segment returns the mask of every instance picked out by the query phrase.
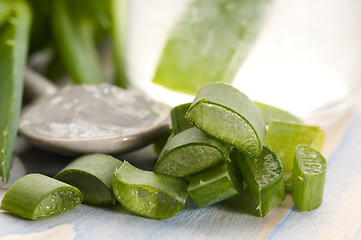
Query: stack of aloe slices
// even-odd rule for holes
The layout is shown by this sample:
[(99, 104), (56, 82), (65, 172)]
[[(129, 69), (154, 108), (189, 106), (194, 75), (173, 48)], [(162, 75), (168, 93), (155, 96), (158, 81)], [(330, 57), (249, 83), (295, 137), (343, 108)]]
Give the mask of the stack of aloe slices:
[[(171, 112), (172, 132), (161, 151), (153, 171), (146, 171), (136, 168), (126, 161), (121, 161), (110, 156), (102, 154), (91, 154), (76, 159), (50, 180), (41, 175), (28, 175), (18, 180), (6, 193), (1, 204), (1, 208), (19, 216), (36, 220), (57, 215), (75, 208), (82, 201), (86, 204), (102, 206), (109, 206), (118, 202), (136, 215), (154, 219), (166, 219), (180, 213), (189, 195), (198, 207), (205, 207), (240, 194), (247, 187), (258, 206), (259, 215), (263, 217), (286, 198), (286, 190), (291, 189), (297, 208), (301, 211), (310, 211), (321, 206), (326, 172), (326, 160), (317, 149), (321, 148), (324, 134), (320, 128), (303, 124), (299, 119), (284, 111), (262, 103), (255, 104), (241, 92), (227, 83), (210, 83), (203, 86), (193, 102), (174, 107)], [(31, 191), (32, 185), (44, 183), (44, 190)], [(51, 212), (45, 211), (50, 207), (56, 210)], [(267, 125), (262, 117), (267, 115)], [(68, 198), (74, 195), (74, 201)]]

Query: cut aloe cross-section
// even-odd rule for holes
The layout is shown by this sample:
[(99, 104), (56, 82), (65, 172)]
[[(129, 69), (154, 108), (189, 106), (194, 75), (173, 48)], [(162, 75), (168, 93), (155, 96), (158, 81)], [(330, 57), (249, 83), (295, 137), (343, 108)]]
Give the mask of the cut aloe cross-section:
[(204, 207), (224, 200), (239, 194), (243, 188), (243, 182), (241, 174), (238, 167), (237, 162), (228, 160), (227, 162), (222, 162), (210, 168), (206, 169), (199, 173), (191, 176), (187, 179), (189, 182), (188, 191), (191, 197), (195, 203), (198, 207)]
[(130, 211), (141, 216), (154, 219), (167, 219), (179, 213), (183, 207), (188, 196), (187, 185), (182, 181), (176, 178), (139, 169), (131, 165), (125, 161), (119, 169), (115, 173), (113, 181), (113, 191), (119, 202)]
[(233, 146), (249, 156), (258, 157), (261, 153), (265, 135), (266, 129), (264, 121), (259, 111), (252, 101), (245, 95), (237, 89), (228, 84), (222, 83), (208, 83), (201, 88), (190, 107), (187, 113), (188, 119), (196, 126), (205, 132)]
[(269, 124), (272, 120), (276, 120), (288, 122), (300, 123), (304, 122), (301, 119), (289, 112), (274, 106), (260, 102), (256, 101), (254, 101), (255, 104), (259, 110), (266, 124)]
[(177, 134), (170, 138), (162, 150), (153, 171), (175, 177), (184, 177), (202, 171), (202, 170), (212, 166), (221, 161), (226, 161), (229, 155), (231, 148), (230, 146), (208, 135), (197, 128), (193, 127)]
[(116, 169), (120, 167), (122, 163), (121, 161), (108, 155), (102, 154), (89, 154), (76, 159), (69, 164), (55, 176), (55, 178), (78, 188), (83, 193), (83, 203), (94, 205), (104, 206), (108, 205), (115, 204), (116, 199), (113, 193), (112, 185), (113, 175)]
[(285, 200), (286, 197), (284, 184), (282, 164), (279, 158), (275, 152), (269, 148), (265, 146), (260, 157), (256, 158), (253, 158), (243, 155), (236, 150), (232, 150), (231, 158), (238, 162), (243, 178), (247, 184), (249, 191), (258, 204), (257, 208), (261, 217), (265, 217), (269, 210), (275, 207), (280, 203)]
[(324, 186), (325, 181), (327, 164), (325, 159), (320, 152), (308, 146), (304, 145), (300, 145), (296, 147), (294, 160), (293, 177), (293, 187), (292, 192), (295, 203), (297, 208), (301, 211), (308, 211), (313, 210), (319, 207), (322, 203)]
[(178, 23), (174, 27), (171, 32), (166, 43), (153, 79), (153, 82), (173, 90), (191, 94), (195, 94), (204, 83), (219, 81), (226, 82), (232, 82), (240, 66), (245, 59), (259, 31), (264, 10), (267, 5), (268, 1), (260, 0), (195, 0), (188, 7)]
[(42, 219), (58, 215), (73, 209), (81, 203), (82, 197), (81, 191), (72, 186), (52, 178), (39, 174), (29, 174), (19, 179), (9, 188), (5, 194), (1, 204), (1, 209), (24, 218), (35, 220)]
[(292, 173), (294, 157), (295, 150), (297, 145), (302, 144), (308, 145), (316, 150), (320, 151), (323, 145), (324, 141), (324, 133), (320, 127), (294, 123), (279, 121), (272, 121), (269, 125), (265, 140), (265, 144), (274, 150), (279, 156), (283, 165), (285, 182), (286, 186), (286, 190), (291, 191), (292, 189)]

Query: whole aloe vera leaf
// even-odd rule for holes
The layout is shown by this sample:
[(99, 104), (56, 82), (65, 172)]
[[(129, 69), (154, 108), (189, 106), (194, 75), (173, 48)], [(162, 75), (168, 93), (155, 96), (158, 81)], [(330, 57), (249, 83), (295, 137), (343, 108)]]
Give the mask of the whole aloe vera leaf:
[(0, 1), (0, 3), (11, 7), (10, 13), (6, 21), (4, 21), (0, 27), (0, 176), (6, 185), (9, 177), (9, 172), (12, 165), (13, 152), (18, 128), (18, 122), (21, 108), (23, 85), (23, 77), (27, 53), (29, 33), (31, 17), (30, 10), (27, 4), (23, 1)]
[[(70, 75), (74, 83), (79, 84), (87, 83), (94, 84), (100, 83), (104, 81), (98, 58), (95, 35), (96, 28), (93, 19), (89, 16), (93, 11), (89, 8), (93, 5), (89, 2), (80, 1), (54, 0), (52, 8), (52, 16), (53, 32), (58, 50), (66, 69)], [(79, 6), (80, 2), (84, 3), (82, 8)]]
[(206, 83), (218, 81), (231, 83), (244, 60), (245, 60), (259, 31), (263, 17), (263, 13), (268, 2), (267, 0), (195, 0), (188, 7), (179, 21), (171, 31), (160, 58), (153, 80), (153, 82), (169, 89), (190, 94), (196, 94), (200, 87)]

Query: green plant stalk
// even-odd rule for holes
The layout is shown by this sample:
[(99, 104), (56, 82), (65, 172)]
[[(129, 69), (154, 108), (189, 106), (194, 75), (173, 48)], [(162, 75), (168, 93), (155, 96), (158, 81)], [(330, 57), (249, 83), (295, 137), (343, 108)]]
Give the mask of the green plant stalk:
[(38, 220), (58, 215), (73, 209), (81, 203), (82, 199), (82, 194), (77, 188), (41, 174), (28, 174), (17, 180), (6, 192), (1, 203), (1, 209), (22, 217), (27, 219)]
[(305, 145), (300, 145), (296, 147), (294, 160), (293, 175), (293, 187), (292, 192), (295, 203), (299, 211), (308, 211), (313, 210), (319, 207), (322, 203), (326, 172), (327, 165), (326, 160), (318, 151), (309, 147)]
[(1, 20), (3, 21), (0, 27), (0, 176), (5, 185), (7, 183), (13, 159), (13, 153), (18, 127), (19, 118), (21, 107), (23, 87), (23, 78), (27, 54), (31, 17), (29, 5), (22, 1), (1, 1), (1, 4), (9, 5), (11, 9), (6, 20)]
[(85, 84), (83, 83), (94, 84), (101, 83), (104, 81), (100, 67), (100, 64), (98, 58), (94, 33), (94, 27), (92, 22), (85, 18), (80, 17), (76, 19), (72, 13), (71, 15), (71, 9), (69, 1), (59, 0), (54, 0), (52, 8), (52, 21), (53, 31), (61, 58), (74, 83), (79, 84)]
[(93, 205), (103, 206), (114, 205), (116, 201), (112, 188), (113, 174), (121, 166), (122, 162), (119, 160), (109, 155), (101, 154), (87, 154), (76, 159), (69, 164), (54, 177), (54, 178), (78, 188), (83, 193), (83, 203)]
[(188, 110), (191, 104), (192, 103), (186, 103), (177, 106), (171, 109), (170, 116), (171, 120), (171, 124), (173, 132), (173, 134), (177, 134), (182, 131), (190, 128), (195, 127), (187, 120), (186, 115), (186, 113)]

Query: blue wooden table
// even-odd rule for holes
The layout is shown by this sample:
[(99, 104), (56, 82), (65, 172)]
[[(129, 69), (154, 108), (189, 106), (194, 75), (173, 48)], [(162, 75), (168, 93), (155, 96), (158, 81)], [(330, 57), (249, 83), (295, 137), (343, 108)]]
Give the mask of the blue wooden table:
[[(81, 205), (69, 212), (55, 217), (39, 221), (31, 221), (15, 217), (5, 212), (0, 212), (0, 240), (7, 239), (16, 240), (37, 239), (208, 239), (253, 239), (361, 239), (361, 113), (355, 115), (342, 132), (341, 140), (333, 146), (328, 159), (328, 166), (323, 204), (316, 210), (309, 212), (298, 212), (293, 203), (292, 196), (288, 195), (285, 201), (263, 218), (258, 217), (255, 209), (256, 205), (248, 192), (220, 203), (202, 209), (196, 208), (192, 201), (188, 201), (182, 211), (174, 217), (167, 220), (158, 221), (135, 216), (119, 205), (109, 208), (104, 208)], [(10, 183), (27, 172), (41, 172), (49, 175), (53, 175), (69, 162), (72, 158), (65, 158), (33, 148), (20, 138), (18, 144), (17, 154), (20, 158), (15, 160)], [(120, 157), (146, 169), (150, 169), (154, 163), (154, 156), (148, 154), (149, 148)], [(1, 199), (6, 190), (0, 190)]]

